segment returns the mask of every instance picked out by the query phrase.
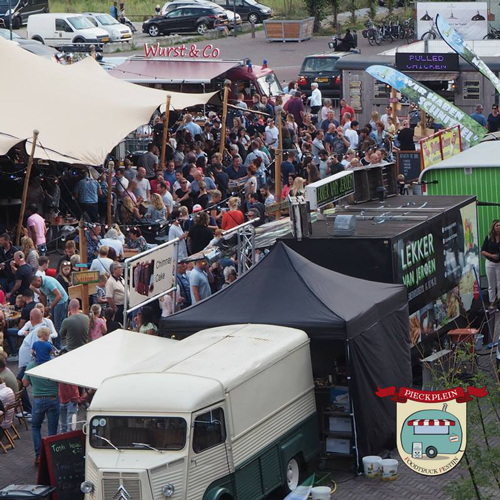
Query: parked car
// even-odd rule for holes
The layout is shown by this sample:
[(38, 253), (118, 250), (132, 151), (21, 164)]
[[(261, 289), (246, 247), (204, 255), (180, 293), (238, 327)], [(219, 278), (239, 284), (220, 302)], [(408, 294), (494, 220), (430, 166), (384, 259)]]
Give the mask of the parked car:
[(60, 13), (56, 14), (39, 14), (30, 16), (28, 23), (28, 37), (32, 39), (48, 45), (56, 47), (64, 45), (80, 43), (96, 43), (98, 44), (110, 42), (110, 38), (108, 32), (100, 28), (96, 28), (92, 22), (85, 16), (76, 14)]
[(143, 32), (148, 34), (153, 37), (161, 35), (168, 35), (176, 33), (189, 32), (198, 32), (201, 36), (208, 30), (228, 25), (228, 17), (222, 9), (203, 6), (190, 5), (178, 8), (169, 12), (164, 16), (152, 18), (143, 23)]
[[(169, 1), (165, 3), (162, 9), (162, 14), (164, 15), (174, 9), (178, 7), (189, 5), (204, 5), (216, 8), (221, 8), (217, 3), (207, 0), (175, 0), (173, 1)], [(235, 16), (233, 10), (229, 10), (223, 9), (228, 19), (228, 28), (233, 30), (234, 26), (234, 20)], [(241, 17), (237, 12), (236, 15), (236, 21), (237, 25), (241, 25), (242, 22)]]
[[(55, 60), (62, 58), (63, 54), (57, 50), (51, 47), (44, 45), (38, 41), (26, 39), (13, 32), (12, 35), (12, 41), (13, 43), (30, 52), (40, 56), (48, 59)], [(10, 41), (10, 30), (5, 28), (0, 28), (0, 37)]]
[[(15, 29), (19, 29), (22, 25), (27, 23), (29, 16), (33, 14), (44, 13), (49, 12), (49, 4), (48, 0), (11, 0), (10, 4), (12, 19), (12, 27)], [(0, 0), (0, 27), (3, 26), (9, 29), (9, 0)]]
[(259, 3), (254, 0), (212, 0), (225, 9), (232, 10), (236, 7), (236, 12), (245, 20), (251, 23), (257, 24), (273, 16), (273, 11), (271, 8)]
[(107, 13), (87, 13), (82, 14), (96, 27), (105, 30), (109, 34), (111, 42), (126, 41), (132, 39), (132, 30)]
[(307, 56), (302, 63), (297, 82), (301, 91), (307, 95), (311, 95), (311, 83), (316, 82), (323, 97), (332, 97), (341, 98), (341, 82), (340, 71), (336, 69), (336, 64), (339, 59), (352, 53), (348, 52), (329, 52)]

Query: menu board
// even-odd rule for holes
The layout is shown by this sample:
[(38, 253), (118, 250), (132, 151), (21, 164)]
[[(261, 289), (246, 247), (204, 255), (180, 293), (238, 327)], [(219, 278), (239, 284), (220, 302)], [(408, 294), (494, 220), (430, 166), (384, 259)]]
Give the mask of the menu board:
[(349, 101), (354, 110), (358, 111), (362, 111), (362, 81), (350, 81), (349, 84)]
[(48, 437), (42, 439), (42, 443), (40, 459), (40, 463), (37, 482), (41, 484), (54, 486), (57, 490), (53, 494), (54, 500), (84, 500), (84, 495), (80, 489), (80, 485), (85, 479), (85, 437), (82, 431), (74, 431), (66, 433)]
[(405, 175), (405, 181), (407, 182), (418, 179), (421, 171), (421, 162), (420, 151), (397, 151), (397, 161), (398, 173)]

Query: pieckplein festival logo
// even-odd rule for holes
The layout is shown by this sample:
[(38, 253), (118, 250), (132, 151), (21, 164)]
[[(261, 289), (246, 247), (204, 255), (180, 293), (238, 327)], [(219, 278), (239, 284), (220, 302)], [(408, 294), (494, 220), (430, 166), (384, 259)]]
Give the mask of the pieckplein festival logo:
[(487, 395), (485, 388), (469, 387), (465, 389), (460, 387), (439, 391), (424, 391), (402, 387), (397, 393), (395, 386), (376, 390), (377, 397), (389, 397), (397, 403), (397, 446), (402, 461), (412, 470), (422, 475), (435, 476), (447, 473), (459, 463), (465, 451), (467, 442), (467, 420), (466, 403), (474, 397), (481, 398)]

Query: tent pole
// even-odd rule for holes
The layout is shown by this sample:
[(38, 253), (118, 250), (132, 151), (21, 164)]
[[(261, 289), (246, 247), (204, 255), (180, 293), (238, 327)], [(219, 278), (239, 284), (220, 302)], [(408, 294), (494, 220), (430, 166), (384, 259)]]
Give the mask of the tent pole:
[(226, 79), (224, 82), (224, 91), (223, 106), (222, 121), (222, 125), (220, 145), (220, 151), (219, 151), (222, 156), (224, 155), (226, 136), (226, 124), (227, 120), (228, 100), (229, 92), (231, 81)]
[(28, 162), (24, 184), (22, 196), (22, 200), (19, 218), (17, 230), (16, 241), (16, 245), (20, 245), (21, 234), (23, 221), (25, 213), (27, 196), (30, 178), (32, 168), (34, 159), (34, 155), (39, 132), (38, 130), (34, 130), (31, 151), (30, 156)]
[[(283, 156), (282, 126), (282, 118), (281, 113), (277, 116), (278, 134), (279, 134), (278, 141), (278, 145), (279, 149), (275, 153), (275, 203), (280, 203), (281, 191), (281, 167)], [(279, 219), (281, 213), (279, 210), (276, 214), (276, 219)]]
[[(87, 264), (87, 243), (85, 233), (85, 223), (82, 216), (79, 222), (79, 236), (80, 264)], [(89, 314), (89, 303), (88, 284), (82, 284), (82, 310), (84, 314)], [(87, 230), (91, 230), (91, 228), (87, 228)]]
[(170, 112), (171, 96), (169, 93), (166, 98), (166, 106), (164, 116), (164, 126), (162, 140), (162, 147), (161, 152), (160, 167), (164, 170), (166, 167), (165, 163), (166, 151), (166, 145), (168, 137), (169, 113)]
[(420, 125), (421, 133), (421, 137), (425, 137), (426, 135), (426, 127), (427, 129), (426, 120), (426, 113), (422, 108), (421, 112)]
[(108, 170), (107, 185), (108, 189), (107, 198), (107, 224), (109, 228), (111, 228), (112, 222), (112, 179), (114, 167), (114, 161), (110, 161), (108, 164)]

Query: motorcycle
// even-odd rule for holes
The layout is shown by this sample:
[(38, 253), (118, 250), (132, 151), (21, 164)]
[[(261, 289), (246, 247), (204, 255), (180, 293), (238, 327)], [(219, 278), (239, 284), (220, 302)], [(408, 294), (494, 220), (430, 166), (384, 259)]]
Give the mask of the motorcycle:
[[(329, 48), (334, 50), (335, 51), (339, 51), (338, 48), (339, 44), (342, 43), (341, 40), (337, 34), (332, 37), (332, 41), (328, 43)], [(356, 53), (360, 53), (360, 50), (357, 49), (357, 33), (355, 30), (351, 30), (351, 34), (353, 37), (353, 45), (349, 50), (349, 52)]]
[(126, 17), (121, 17), (119, 20), (121, 23), (127, 26), (131, 29), (132, 33), (136, 33), (137, 31), (137, 29), (131, 21)]

